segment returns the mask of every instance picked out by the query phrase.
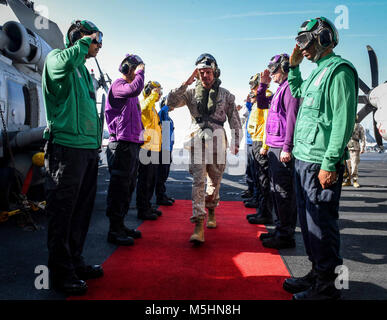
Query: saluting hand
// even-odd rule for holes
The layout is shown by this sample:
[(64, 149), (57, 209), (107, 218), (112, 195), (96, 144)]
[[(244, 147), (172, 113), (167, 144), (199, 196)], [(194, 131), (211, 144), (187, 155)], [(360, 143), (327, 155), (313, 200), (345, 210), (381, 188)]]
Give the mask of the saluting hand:
[(196, 80), (194, 79), (198, 77), (198, 71), (196, 68), (194, 71), (188, 79), (188, 80), (183, 84), (188, 86), (190, 85)]
[(145, 64), (141, 64), (137, 66), (135, 70), (135, 74), (136, 73), (139, 71), (144, 70), (145, 72)]
[(265, 69), (263, 73), (262, 71), (260, 74), (261, 79), (261, 83), (266, 84), (270, 84), (271, 80), (272, 80), (270, 76), (270, 71), (267, 69)]
[(302, 62), (304, 57), (302, 54), (302, 52), (298, 45), (296, 45), (290, 57), (289, 62), (290, 66), (294, 66), (293, 67), (297, 66)]

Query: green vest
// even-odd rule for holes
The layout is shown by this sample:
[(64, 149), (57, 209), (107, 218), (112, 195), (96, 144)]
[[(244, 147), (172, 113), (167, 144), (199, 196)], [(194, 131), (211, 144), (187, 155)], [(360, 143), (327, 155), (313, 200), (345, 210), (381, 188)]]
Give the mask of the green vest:
[[(333, 55), (316, 68), (309, 77), (303, 84), (301, 96), (301, 103), (297, 117), (294, 135), (294, 142), (293, 155), (298, 159), (309, 162), (321, 164), (328, 146), (331, 134), (333, 113), (330, 102), (329, 93), (330, 85), (333, 73), (340, 65), (348, 65), (353, 71), (355, 75), (356, 87), (356, 92), (358, 92), (358, 78), (356, 70), (352, 63), (336, 55)], [(344, 153), (340, 155), (341, 160), (348, 158)]]
[(101, 146), (101, 124), (96, 106), (96, 102), (94, 89), (91, 77), (85, 65), (85, 55), (87, 54), (91, 39), (81, 39), (76, 42), (73, 47), (62, 50), (56, 49), (50, 52), (46, 60), (42, 76), (42, 82), (43, 96), (46, 110), (47, 126), (43, 136), (47, 140), (51, 137), (54, 143), (74, 148), (97, 149)]

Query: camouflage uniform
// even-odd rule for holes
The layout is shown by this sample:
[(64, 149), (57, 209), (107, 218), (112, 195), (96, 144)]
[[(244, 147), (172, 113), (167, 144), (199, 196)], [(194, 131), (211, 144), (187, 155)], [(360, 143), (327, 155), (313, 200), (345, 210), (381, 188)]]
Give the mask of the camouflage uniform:
[[(355, 123), (354, 132), (353, 130), (352, 136), (350, 140), (347, 145), (350, 155), (350, 160), (347, 161), (347, 163), (349, 174), (348, 181), (352, 178), (355, 182), (358, 178), (358, 167), (360, 160), (360, 152), (365, 150), (366, 143), (364, 129), (359, 123)], [(360, 143), (360, 139), (361, 141), (361, 146)]]
[[(171, 91), (168, 96), (167, 105), (176, 108), (186, 105), (188, 106), (192, 119), (190, 130), (184, 144), (185, 148), (190, 149), (190, 157), (189, 172), (193, 176), (192, 199), (193, 214), (190, 219), (193, 223), (206, 217), (206, 212), (205, 208), (214, 208), (218, 206), (219, 202), (219, 190), (222, 177), (226, 164), (226, 150), (228, 145), (225, 130), (221, 124), (212, 122), (208, 122), (208, 126), (214, 129), (201, 129), (196, 120), (203, 116), (199, 113), (195, 96), (195, 89), (187, 89), (187, 85), (182, 85), (181, 87)], [(216, 111), (209, 117), (219, 122), (224, 122), (228, 120), (230, 128), (235, 130), (235, 134), (232, 134), (232, 145), (239, 146), (241, 131), (241, 123), (239, 115), (235, 105), (235, 97), (227, 90), (220, 87), (218, 93)], [(205, 192), (206, 179), (207, 181), (207, 187)]]

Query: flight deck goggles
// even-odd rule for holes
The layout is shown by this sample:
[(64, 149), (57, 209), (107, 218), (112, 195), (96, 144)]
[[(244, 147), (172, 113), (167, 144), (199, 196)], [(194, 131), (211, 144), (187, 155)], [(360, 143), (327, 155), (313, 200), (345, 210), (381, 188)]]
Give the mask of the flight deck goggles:
[(102, 44), (102, 40), (103, 36), (102, 32), (98, 32), (97, 35), (96, 39), (94, 39), (93, 38), (92, 43), (97, 44)]
[(282, 62), (283, 58), (289, 59), (289, 55), (285, 53), (284, 54), (276, 55), (271, 58), (269, 63), (268, 65), (268, 69), (271, 74), (274, 74), (278, 69)]
[(313, 33), (311, 32), (305, 32), (300, 34), (295, 38), (295, 39), (298, 46), (301, 50), (307, 49), (313, 42), (315, 39), (315, 37)]

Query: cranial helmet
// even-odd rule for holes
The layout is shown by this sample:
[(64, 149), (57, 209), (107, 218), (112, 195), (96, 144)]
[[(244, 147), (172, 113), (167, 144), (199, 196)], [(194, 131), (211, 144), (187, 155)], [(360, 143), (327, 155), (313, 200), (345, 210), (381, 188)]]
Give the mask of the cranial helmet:
[(66, 35), (65, 44), (67, 48), (72, 46), (77, 40), (81, 39), (83, 35), (82, 34), (90, 35), (96, 32), (99, 32), (99, 38), (95, 40), (98, 43), (102, 43), (102, 39), (103, 35), (102, 33), (95, 24), (90, 21), (86, 20), (73, 20), (71, 26), (70, 26)]
[(319, 17), (317, 18), (308, 20), (303, 23), (300, 27), (298, 31), (298, 35), (295, 39), (297, 43), (301, 50), (307, 49), (312, 43), (316, 43), (317, 52), (316, 57), (312, 60), (317, 61), (325, 50), (330, 47), (335, 48), (339, 41), (339, 37), (338, 32), (334, 24), (328, 19), (324, 17)]
[(260, 82), (260, 74), (258, 73), (252, 76), (251, 77), (249, 81), (250, 89), (252, 89), (258, 86)]
[(275, 73), (278, 69), (279, 67), (284, 73), (288, 73), (289, 71), (289, 55), (285, 53), (277, 55), (276, 55), (272, 57), (268, 65), (268, 68), (271, 74)]
[[(153, 89), (158, 88), (162, 89), (161, 84), (156, 81), (149, 81), (145, 86), (143, 92), (143, 94), (145, 98), (148, 97), (151, 93)], [(160, 96), (162, 96), (162, 91), (160, 91)]]
[(131, 68), (135, 68), (139, 65), (144, 63), (142, 59), (139, 56), (131, 54), (126, 54), (125, 58), (122, 61), (119, 66), (119, 72), (124, 73), (122, 74), (127, 74)]
[(211, 68), (213, 69), (215, 78), (219, 78), (220, 74), (220, 70), (218, 67), (216, 60), (211, 54), (205, 53), (199, 56), (196, 61), (195, 64), (196, 65), (198, 69)]

